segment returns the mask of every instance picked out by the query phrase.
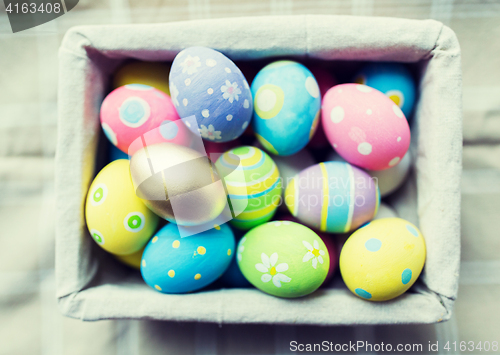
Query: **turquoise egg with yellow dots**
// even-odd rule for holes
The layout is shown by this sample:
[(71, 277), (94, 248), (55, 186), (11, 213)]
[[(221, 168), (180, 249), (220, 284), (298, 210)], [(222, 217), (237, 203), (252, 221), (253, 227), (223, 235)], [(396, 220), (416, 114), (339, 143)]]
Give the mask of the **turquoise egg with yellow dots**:
[(426, 257), (426, 249), (424, 237), (417, 227), (411, 223), (401, 218), (384, 218), (370, 222), (353, 233), (345, 243), (341, 252), (339, 264), (342, 277), (346, 285), (352, 293), (363, 299), (371, 301), (387, 301), (402, 295), (413, 285), (418, 278), (423, 268)]
[(152, 288), (163, 293), (185, 293), (198, 290), (210, 284), (219, 278), (226, 270), (231, 262), (235, 246), (235, 241), (233, 233), (227, 224), (217, 225), (213, 228), (197, 234), (182, 238), (179, 228), (189, 228), (170, 223), (165, 226), (149, 241), (142, 255), (141, 272), (144, 281)]
[(287, 60), (280, 60), (272, 63), (263, 68), (252, 81), (251, 89), (254, 100), (254, 113), (252, 124), (257, 138), (269, 153), (279, 155), (290, 155), (296, 153), (306, 146), (315, 132), (319, 122), (321, 101), (320, 91), (314, 75), (302, 64)]
[(224, 179), (232, 209), (232, 218), (230, 222), (234, 227), (243, 230), (247, 230), (270, 220), (273, 216), (278, 206), (281, 202), (282, 185), (278, 167), (270, 156), (260, 149), (252, 146), (242, 146), (228, 151), (219, 157), (215, 165), (220, 177)]
[(113, 254), (120, 255), (129, 255), (139, 251), (148, 241), (156, 230), (160, 218), (148, 209), (141, 199), (136, 195), (129, 171), (130, 167), (129, 160), (119, 159), (108, 164), (99, 172), (90, 186), (86, 200), (85, 211), (87, 226), (91, 236), (100, 247)]

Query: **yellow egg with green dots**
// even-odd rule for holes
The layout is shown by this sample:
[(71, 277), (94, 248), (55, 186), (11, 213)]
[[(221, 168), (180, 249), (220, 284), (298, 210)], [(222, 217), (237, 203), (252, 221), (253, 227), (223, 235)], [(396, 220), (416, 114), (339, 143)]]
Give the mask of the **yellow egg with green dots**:
[(104, 250), (117, 255), (128, 255), (136, 252), (143, 248), (155, 231), (159, 221), (159, 217), (149, 210), (136, 194), (130, 175), (130, 162), (124, 158), (112, 162), (103, 168), (95, 178), (91, 185), (87, 196), (85, 210), (87, 226), (91, 236)]
[(281, 201), (281, 196), (282, 186), (279, 171), (276, 164), (265, 152), (258, 148), (250, 146), (243, 146), (228, 151), (219, 157), (215, 165), (226, 186), (233, 213), (232, 220), (229, 222), (238, 229), (247, 230), (270, 220), (273, 216), (277, 208)]
[(373, 301), (386, 301), (398, 297), (409, 289), (418, 278), (424, 266), (426, 255), (426, 249), (424, 237), (415, 225), (401, 218), (383, 218), (369, 223), (359, 229), (351, 235), (342, 248), (339, 265), (342, 277), (349, 290), (362, 299)]

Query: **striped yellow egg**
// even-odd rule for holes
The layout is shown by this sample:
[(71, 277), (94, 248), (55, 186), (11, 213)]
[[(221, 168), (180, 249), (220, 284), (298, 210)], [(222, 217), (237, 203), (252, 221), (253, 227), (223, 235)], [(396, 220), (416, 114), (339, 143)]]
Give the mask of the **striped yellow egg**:
[(127, 255), (137, 252), (144, 246), (155, 231), (160, 218), (149, 209), (136, 194), (130, 174), (130, 162), (126, 159), (120, 159), (112, 162), (103, 168), (95, 178), (91, 185), (86, 199), (85, 214), (88, 229), (92, 237), (98, 245), (108, 252), (118, 255)]
[(339, 264), (342, 277), (349, 290), (362, 299), (373, 301), (386, 301), (399, 296), (408, 290), (418, 278), (424, 266), (426, 255), (425, 239), (416, 226), (402, 218), (383, 218), (371, 222), (354, 232), (345, 243), (341, 252)]
[(264, 152), (256, 147), (248, 146), (243, 146), (228, 151), (218, 158), (216, 163), (216, 167), (221, 177), (223, 176), (231, 204), (233, 214), (232, 225), (240, 229), (247, 230), (270, 220), (274, 214), (278, 205), (280, 204), (282, 187), (278, 168), (272, 159)]

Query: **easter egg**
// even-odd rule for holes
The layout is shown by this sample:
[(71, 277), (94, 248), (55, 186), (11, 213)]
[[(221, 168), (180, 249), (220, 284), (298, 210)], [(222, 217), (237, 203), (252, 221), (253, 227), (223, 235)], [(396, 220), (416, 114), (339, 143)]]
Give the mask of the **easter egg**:
[(411, 155), (409, 150), (403, 157), (401, 161), (397, 165), (387, 169), (375, 171), (367, 170), (368, 174), (377, 181), (380, 192), (382, 198), (390, 194), (399, 188), (405, 181), (410, 169), (411, 165)]
[(323, 127), (328, 139), (338, 154), (350, 163), (369, 170), (383, 170), (397, 165), (407, 152), (410, 142), (410, 131), (407, 120), (399, 107), (384, 94), (377, 90), (364, 85), (354, 84), (342, 84), (334, 87), (329, 90), (323, 99), (322, 120)]
[(390, 63), (378, 62), (366, 65), (355, 77), (355, 82), (361, 84), (374, 88), (380, 91), (390, 98), (402, 111), (408, 119), (414, 107), (416, 91), (416, 86), (412, 75), (405, 65), (398, 63)]
[[(331, 235), (325, 233), (314, 231), (321, 239), (324, 243), (326, 247), (330, 259), (330, 263), (327, 275), (324, 281), (322, 286), (326, 286), (332, 278), (336, 269), (337, 269), (338, 263), (339, 252), (335, 238)], [(283, 215), (285, 216), (280, 216), (276, 218), (276, 220), (296, 222), (297, 224), (298, 220), (293, 217), (289, 215)]]
[[(236, 210), (240, 212), (230, 221), (231, 225), (243, 230), (246, 230), (268, 221), (272, 218), (277, 208), (281, 201), (281, 196), (282, 186), (278, 168), (272, 159), (264, 152), (256, 147), (248, 146), (243, 146), (228, 151), (221, 156), (219, 158), (215, 164), (220, 176), (224, 178), (225, 183), (232, 205), (233, 211)], [(235, 171), (240, 172), (240, 174), (232, 173)]]
[(297, 218), (303, 223), (315, 229), (332, 233), (344, 233), (354, 230), (376, 216), (380, 200), (378, 189), (372, 179), (366, 172), (347, 163), (339, 162), (326, 162), (311, 166), (295, 176), (288, 186), (285, 192), (285, 202), (292, 215)]
[(140, 268), (142, 257), (143, 252), (145, 248), (145, 246), (138, 251), (132, 254), (128, 255), (115, 255), (116, 259), (117, 259), (124, 264), (135, 269), (140, 270)]
[(193, 132), (201, 134), (203, 139), (219, 142), (226, 142), (238, 138), (249, 125), (252, 115), (253, 102), (248, 83), (239, 68), (228, 58), (218, 51), (204, 47), (190, 47), (179, 52), (173, 61), (170, 73), (170, 89), (172, 100), (181, 118), (195, 115), (198, 127), (189, 127)]
[(138, 195), (151, 210), (168, 221), (186, 226), (195, 226), (211, 221), (221, 214), (227, 203), (225, 190), (216, 170), (208, 158), (199, 152), (189, 148), (170, 143), (160, 143), (138, 150), (132, 157), (130, 163), (130, 172)]
[(408, 290), (418, 278), (424, 266), (426, 255), (425, 241), (420, 231), (414, 225), (403, 219), (397, 218), (387, 218), (373, 221), (353, 233), (345, 243), (342, 249), (340, 257), (340, 269), (343, 280), (351, 292), (363, 299), (373, 301), (386, 301), (399, 296)]
[(242, 273), (251, 284), (264, 292), (278, 297), (293, 298), (304, 296), (314, 292), (324, 281), (327, 276), (330, 260), (325, 244), (317, 234), (310, 229), (300, 224), (287, 221), (273, 221), (259, 226), (249, 231), (239, 242), (237, 256), (238, 264)]
[(85, 215), (88, 229), (90, 234), (98, 245), (108, 252), (119, 255), (128, 255), (136, 252), (144, 246), (155, 231), (159, 220), (158, 216), (151, 212), (137, 196), (130, 176), (128, 160), (121, 159), (112, 162), (104, 167), (94, 179), (89, 189), (85, 206)]
[(117, 70), (113, 77), (113, 88), (118, 88), (118, 87), (130, 84), (141, 84), (154, 87), (168, 95), (170, 94), (168, 85), (168, 81), (170, 69), (170, 65), (158, 62), (143, 62), (135, 61), (124, 64)]
[(171, 223), (161, 229), (148, 243), (142, 256), (141, 273), (144, 280), (149, 286), (163, 293), (184, 293), (198, 290), (212, 283), (222, 275), (230, 264), (234, 252), (235, 244), (234, 236), (230, 228), (225, 224), (186, 238), (182, 238), (178, 228), (184, 228)]
[(283, 60), (272, 63), (263, 68), (253, 80), (251, 88), (254, 99), (254, 115), (252, 125), (257, 138), (266, 150), (276, 155), (291, 155), (299, 151), (306, 146), (315, 132), (319, 122), (321, 101), (319, 87), (313, 74), (303, 65), (296, 62)]
[(135, 150), (129, 148), (134, 141), (143, 135), (147, 145), (165, 142), (169, 142), (188, 146), (192, 136), (180, 119), (169, 96), (153, 87), (140, 84), (129, 84), (116, 89), (107, 95), (102, 104), (100, 111), (100, 118), (102, 127), (108, 139), (122, 151), (130, 155), (134, 154)]

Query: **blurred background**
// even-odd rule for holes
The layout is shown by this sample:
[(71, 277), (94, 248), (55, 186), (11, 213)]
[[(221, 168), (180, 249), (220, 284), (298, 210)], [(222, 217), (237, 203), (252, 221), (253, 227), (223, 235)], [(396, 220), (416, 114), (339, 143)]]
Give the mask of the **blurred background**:
[[(0, 296), (0, 354), (149, 354), (288, 354), (291, 339), (303, 343), (316, 343), (324, 340), (344, 342), (361, 340), (373, 343), (419, 343), (455, 341), (500, 341), (500, 33), (500, 1), (434, 0), (337, 0), (333, 1), (283, 0), (256, 0), (240, 1), (218, 0), (162, 0), (150, 1), (128, 0), (82, 0), (70, 13), (46, 24), (13, 35), (2, 3), (0, 3)], [(66, 31), (75, 25), (145, 23), (224, 17), (284, 15), (289, 14), (331, 14), (396, 17), (440, 20), (455, 31), (461, 44), (463, 73), (464, 140), (462, 194), (462, 261), (459, 296), (452, 319), (447, 323), (432, 325), (333, 327), (250, 325), (226, 325), (123, 320), (86, 323), (60, 316), (56, 306), (54, 267), (54, 159), (57, 135), (57, 100), (58, 48)]]

